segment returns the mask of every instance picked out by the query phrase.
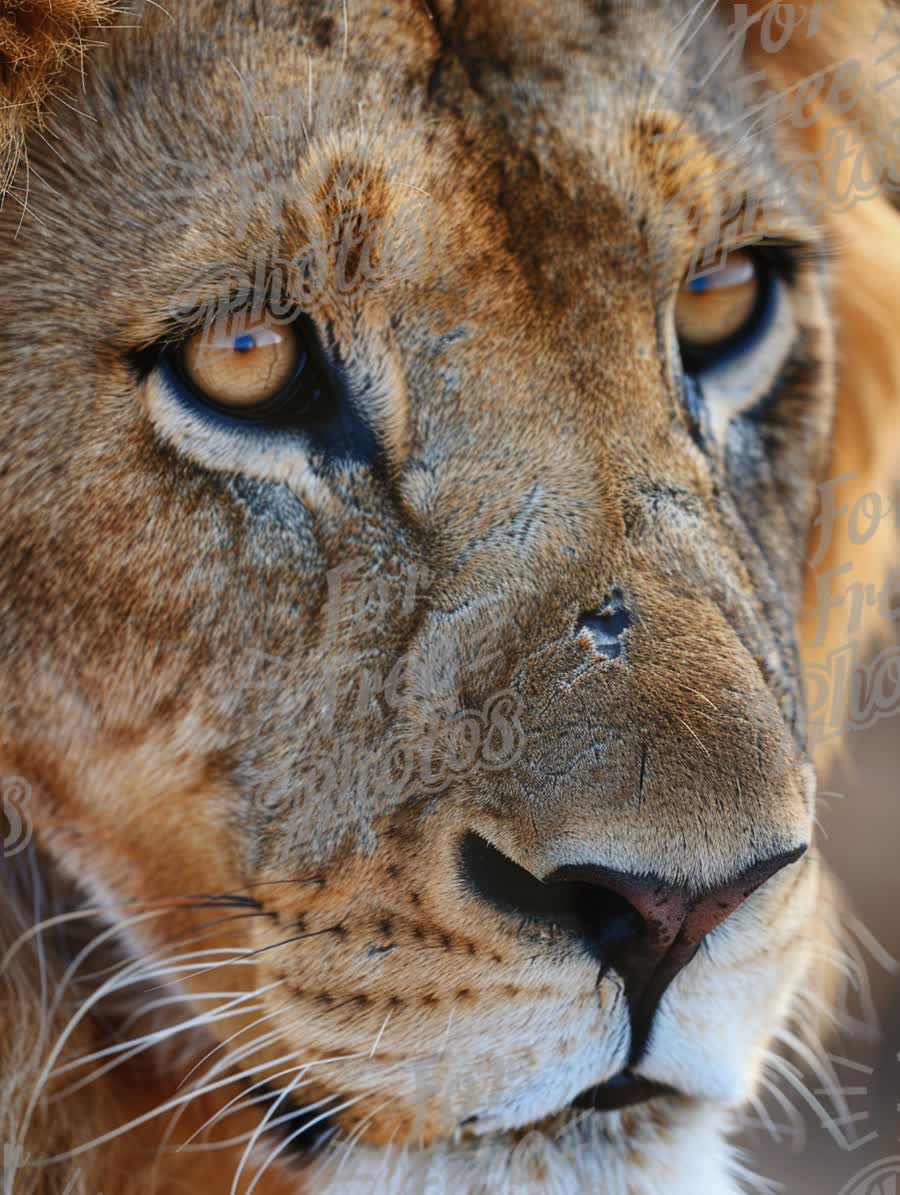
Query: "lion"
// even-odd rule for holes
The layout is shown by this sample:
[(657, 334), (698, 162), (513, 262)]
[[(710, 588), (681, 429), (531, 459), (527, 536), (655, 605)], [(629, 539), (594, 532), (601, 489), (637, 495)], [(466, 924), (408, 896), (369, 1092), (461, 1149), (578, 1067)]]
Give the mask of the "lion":
[[(803, 5), (567, 0), (184, 0), (128, 6), (81, 63), (64, 63), (72, 27), (51, 35), (39, 114), (14, 131), (0, 235), (3, 307), (0, 765), (4, 818), (0, 1118), (5, 1190), (38, 1195), (141, 1195), (148, 1192), (613, 1195), (739, 1195), (754, 1178), (732, 1141), (740, 1110), (772, 1086), (792, 1045), (816, 1066), (842, 949), (840, 901), (814, 844), (816, 764), (833, 745), (805, 691), (848, 640), (835, 590), (823, 604), (822, 575), (882, 587), (893, 544), (822, 515), (821, 488), (839, 483), (841, 504), (890, 493), (900, 421), (900, 360), (894, 330), (900, 269), (889, 8), (859, 0)], [(867, 641), (884, 622), (865, 602), (852, 634)]]

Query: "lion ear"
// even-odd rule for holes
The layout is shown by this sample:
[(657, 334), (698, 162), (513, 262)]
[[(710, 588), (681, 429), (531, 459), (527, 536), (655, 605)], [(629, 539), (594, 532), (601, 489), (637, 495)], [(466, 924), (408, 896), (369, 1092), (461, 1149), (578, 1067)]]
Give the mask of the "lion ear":
[(110, 23), (118, 7), (116, 0), (29, 0), (24, 4), (17, 0), (0, 0), (0, 197), (7, 191), (22, 150), (24, 134), (29, 126), (39, 121), (44, 103), (60, 84), (66, 68), (80, 62), (98, 27)]
[(833, 252), (831, 301), (837, 328), (838, 407), (819, 523), (810, 545), (806, 601), (799, 631), (811, 702), (812, 737), (823, 741), (822, 758), (853, 710), (847, 707), (851, 689), (839, 660), (861, 655), (874, 638), (894, 637), (897, 623), (891, 621), (889, 570), (898, 555), (896, 504), (900, 459), (900, 216), (895, 206), (900, 196), (900, 12), (879, 0), (808, 0), (807, 4), (726, 1), (721, 7), (760, 86), (784, 96), (779, 134), (787, 140), (787, 158), (802, 163), (806, 188), (813, 179), (815, 218), (827, 234)]

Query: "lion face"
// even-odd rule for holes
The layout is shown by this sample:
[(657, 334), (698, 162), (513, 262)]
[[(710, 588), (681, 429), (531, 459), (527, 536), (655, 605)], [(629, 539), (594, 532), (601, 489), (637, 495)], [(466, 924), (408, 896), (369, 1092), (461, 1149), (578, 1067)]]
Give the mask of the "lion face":
[[(745, 116), (747, 90), (718, 17), (679, 47), (684, 4), (610, 9), (561, 4), (356, 5), (346, 28), (328, 5), (197, 3), (115, 39), (96, 69), (55, 153), (34, 145), (28, 211), (4, 210), (3, 596), (5, 763), (34, 784), (40, 847), (47, 859), (121, 916), (134, 901), (167, 910), (130, 931), (135, 951), (164, 954), (200, 927), (218, 968), (186, 968), (185, 989), (198, 999), (219, 989), (227, 961), (256, 1011), (208, 1024), (223, 1043), (238, 1023), (265, 1021), (244, 1082), (266, 1079), (295, 1115), (283, 1156), (313, 1163), (324, 1138), (359, 1142), (346, 1173), (376, 1174), (391, 1150), (438, 1159), (451, 1189), (483, 1181), (503, 1159), (531, 1183), (564, 1160), (571, 1184), (648, 1165), (652, 1144), (671, 1165), (679, 1126), (705, 1127), (745, 1099), (803, 968), (817, 876), (810, 854), (814, 777), (806, 757), (795, 638), (806, 540), (832, 419), (833, 351), (823, 250), (781, 163), (776, 132)], [(697, 215), (727, 208), (720, 245), (705, 243)], [(245, 917), (212, 925), (203, 897), (239, 905)], [(340, 1183), (324, 1168), (309, 1189)]]

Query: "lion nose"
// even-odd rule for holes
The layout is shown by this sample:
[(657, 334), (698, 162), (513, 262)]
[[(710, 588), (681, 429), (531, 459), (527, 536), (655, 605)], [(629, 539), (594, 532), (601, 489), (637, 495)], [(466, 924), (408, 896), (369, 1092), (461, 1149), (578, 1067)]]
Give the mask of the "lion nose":
[(541, 881), (479, 836), (471, 832), (463, 838), (460, 857), (463, 877), (470, 889), (502, 911), (550, 923), (574, 939), (600, 962), (601, 977), (614, 970), (623, 981), (631, 1022), (631, 1054), (628, 1066), (635, 1066), (646, 1050), (658, 1005), (675, 976), (691, 961), (704, 938), (722, 924), (748, 897), (785, 866), (797, 861), (807, 849), (806, 845), (762, 859), (730, 881), (700, 893), (655, 878), (618, 872), (600, 865), (563, 865)]

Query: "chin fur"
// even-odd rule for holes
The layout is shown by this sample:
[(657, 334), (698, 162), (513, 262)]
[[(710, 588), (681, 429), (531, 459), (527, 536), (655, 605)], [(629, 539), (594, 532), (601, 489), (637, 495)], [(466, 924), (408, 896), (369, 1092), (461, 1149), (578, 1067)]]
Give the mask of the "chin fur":
[(609, 1114), (581, 1113), (554, 1130), (546, 1129), (412, 1151), (395, 1147), (385, 1151), (361, 1147), (347, 1149), (339, 1146), (315, 1167), (308, 1188), (311, 1195), (338, 1195), (351, 1190), (384, 1190), (396, 1195), (434, 1195), (451, 1191), (458, 1195), (581, 1195), (587, 1191), (616, 1195), (738, 1195), (746, 1189), (738, 1182), (743, 1169), (725, 1135), (729, 1117), (720, 1108), (684, 1103), (651, 1105), (637, 1111)]

